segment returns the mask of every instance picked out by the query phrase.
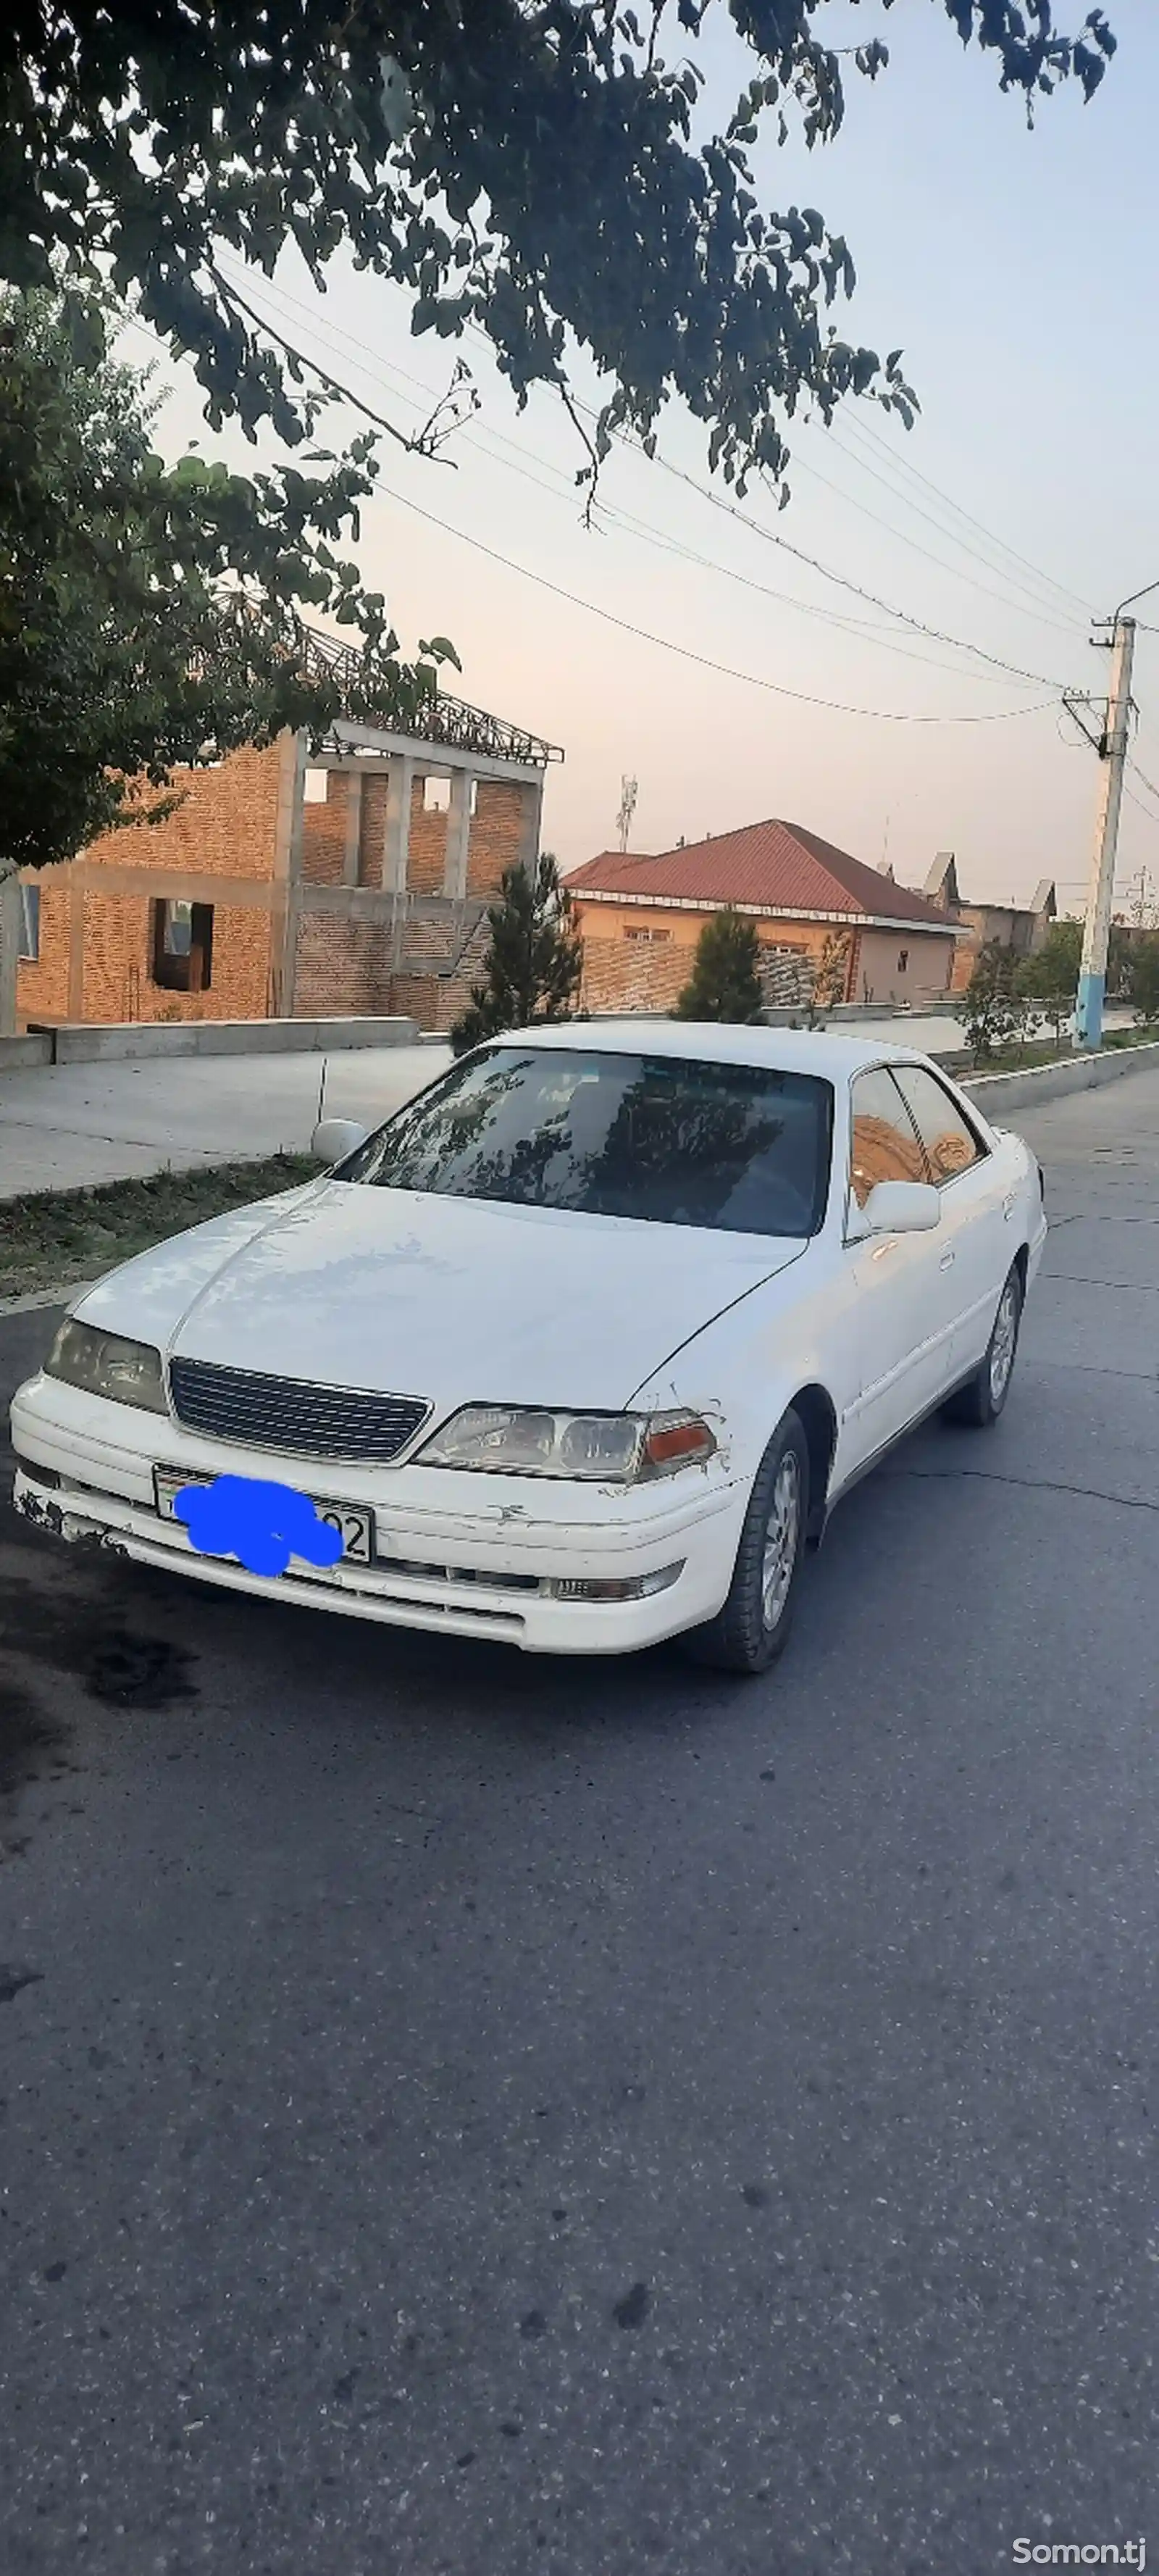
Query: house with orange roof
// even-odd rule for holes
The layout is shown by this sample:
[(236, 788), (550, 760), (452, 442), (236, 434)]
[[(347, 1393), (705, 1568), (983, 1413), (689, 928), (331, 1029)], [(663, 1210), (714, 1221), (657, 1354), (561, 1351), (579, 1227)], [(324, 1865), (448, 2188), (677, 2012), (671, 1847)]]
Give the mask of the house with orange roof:
[(804, 986), (824, 961), (829, 1000), (921, 1006), (943, 997), (951, 986), (957, 932), (944, 909), (799, 825), (773, 818), (651, 856), (607, 851), (572, 872), (567, 880), (585, 945), (583, 1006), (596, 1013), (670, 1010), (689, 975), (699, 933), (715, 912), (731, 907), (755, 923), (775, 992), (777, 967), (797, 968)]

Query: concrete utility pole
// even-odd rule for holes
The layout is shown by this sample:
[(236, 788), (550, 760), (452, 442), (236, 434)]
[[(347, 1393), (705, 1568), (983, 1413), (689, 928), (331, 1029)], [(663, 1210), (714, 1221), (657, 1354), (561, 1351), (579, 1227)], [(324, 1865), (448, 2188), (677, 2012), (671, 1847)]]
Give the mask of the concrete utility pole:
[(1112, 659), (1106, 730), (1100, 748), (1102, 770), (1092, 870), (1086, 908), (1083, 946), (1077, 995), (1073, 1043), (1076, 1050), (1096, 1051), (1101, 1045), (1108, 948), (1123, 780), (1128, 741), (1135, 620), (1116, 612), (1111, 643)]

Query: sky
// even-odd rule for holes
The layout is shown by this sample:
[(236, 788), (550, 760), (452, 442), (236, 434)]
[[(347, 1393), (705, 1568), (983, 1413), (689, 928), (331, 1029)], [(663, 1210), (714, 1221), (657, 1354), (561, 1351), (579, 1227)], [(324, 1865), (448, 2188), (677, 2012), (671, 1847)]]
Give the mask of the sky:
[[(882, 351), (900, 346), (922, 410), (909, 434), (862, 401), (841, 407), (830, 432), (818, 420), (789, 425), (791, 502), (783, 512), (756, 486), (741, 505), (708, 471), (703, 430), (676, 406), (662, 418), (659, 462), (618, 446), (602, 477), (603, 527), (587, 531), (573, 477), (585, 458), (560, 403), (544, 391), (521, 414), (478, 339), (461, 342), (483, 404), (436, 464), (384, 445), (381, 493), (365, 511), (358, 561), (367, 585), (384, 590), (405, 651), (434, 632), (453, 638), (464, 668), (456, 692), (560, 745), (566, 759), (548, 772), (543, 837), (566, 871), (616, 842), (622, 778), (638, 781), (630, 848), (648, 852), (778, 815), (919, 886), (938, 852), (954, 851), (965, 897), (1023, 900), (1043, 875), (1056, 878), (1061, 911), (1082, 909), (1093, 838), (1100, 765), (1060, 708), (1060, 688), (1105, 693), (1108, 655), (1091, 647), (1091, 621), (1159, 575), (1159, 485), (1155, 472), (1159, 350), (1154, 327), (1159, 12), (1146, 0), (1107, 0), (1120, 49), (1091, 105), (1065, 90), (1040, 103), (1033, 131), (987, 57), (962, 48), (941, 6), (906, 0), (887, 12), (832, 0), (832, 42), (885, 34), (893, 61), (873, 85), (851, 73), (843, 132), (816, 152), (763, 141), (755, 160), (765, 205), (812, 204), (847, 238), (859, 275), (853, 304), (834, 308), (841, 335)], [(446, 387), (455, 345), (412, 334), (406, 297), (336, 261), (323, 298), (291, 257), (271, 285), (256, 276), (251, 299), (369, 403), (412, 431)], [(1159, 597), (1141, 603), (1134, 689), (1140, 715), (1120, 837), (1117, 905), (1129, 906), (1144, 870), (1159, 901)], [(253, 461), (241, 436), (207, 431), (190, 370), (163, 359), (161, 444)], [(701, 49), (710, 106), (724, 122), (749, 63), (720, 10)], [(905, 627), (793, 558), (778, 537), (915, 620), (1034, 675), (1023, 680)], [(331, 446), (361, 426), (356, 411), (336, 406), (324, 423)]]

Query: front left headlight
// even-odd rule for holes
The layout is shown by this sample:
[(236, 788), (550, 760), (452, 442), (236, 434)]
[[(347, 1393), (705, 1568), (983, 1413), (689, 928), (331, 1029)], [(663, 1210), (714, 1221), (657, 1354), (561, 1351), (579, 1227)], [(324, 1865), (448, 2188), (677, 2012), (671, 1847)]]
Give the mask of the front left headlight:
[(713, 1456), (717, 1443), (708, 1424), (691, 1413), (676, 1411), (652, 1415), (584, 1414), (526, 1408), (470, 1405), (457, 1412), (415, 1456), (414, 1464), (496, 1473), (628, 1484), (670, 1473)]
[(168, 1411), (160, 1351), (155, 1347), (69, 1319), (60, 1326), (44, 1368), (47, 1375), (106, 1399), (163, 1413)]

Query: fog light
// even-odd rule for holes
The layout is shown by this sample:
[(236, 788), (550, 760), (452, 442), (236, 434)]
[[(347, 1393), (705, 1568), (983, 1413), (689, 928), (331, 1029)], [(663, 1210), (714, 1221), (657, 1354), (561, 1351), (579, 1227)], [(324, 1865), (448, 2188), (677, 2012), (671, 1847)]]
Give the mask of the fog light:
[(684, 1560), (670, 1566), (636, 1578), (600, 1579), (549, 1579), (544, 1587), (549, 1596), (558, 1599), (603, 1602), (617, 1602), (648, 1597), (670, 1587), (684, 1571)]

